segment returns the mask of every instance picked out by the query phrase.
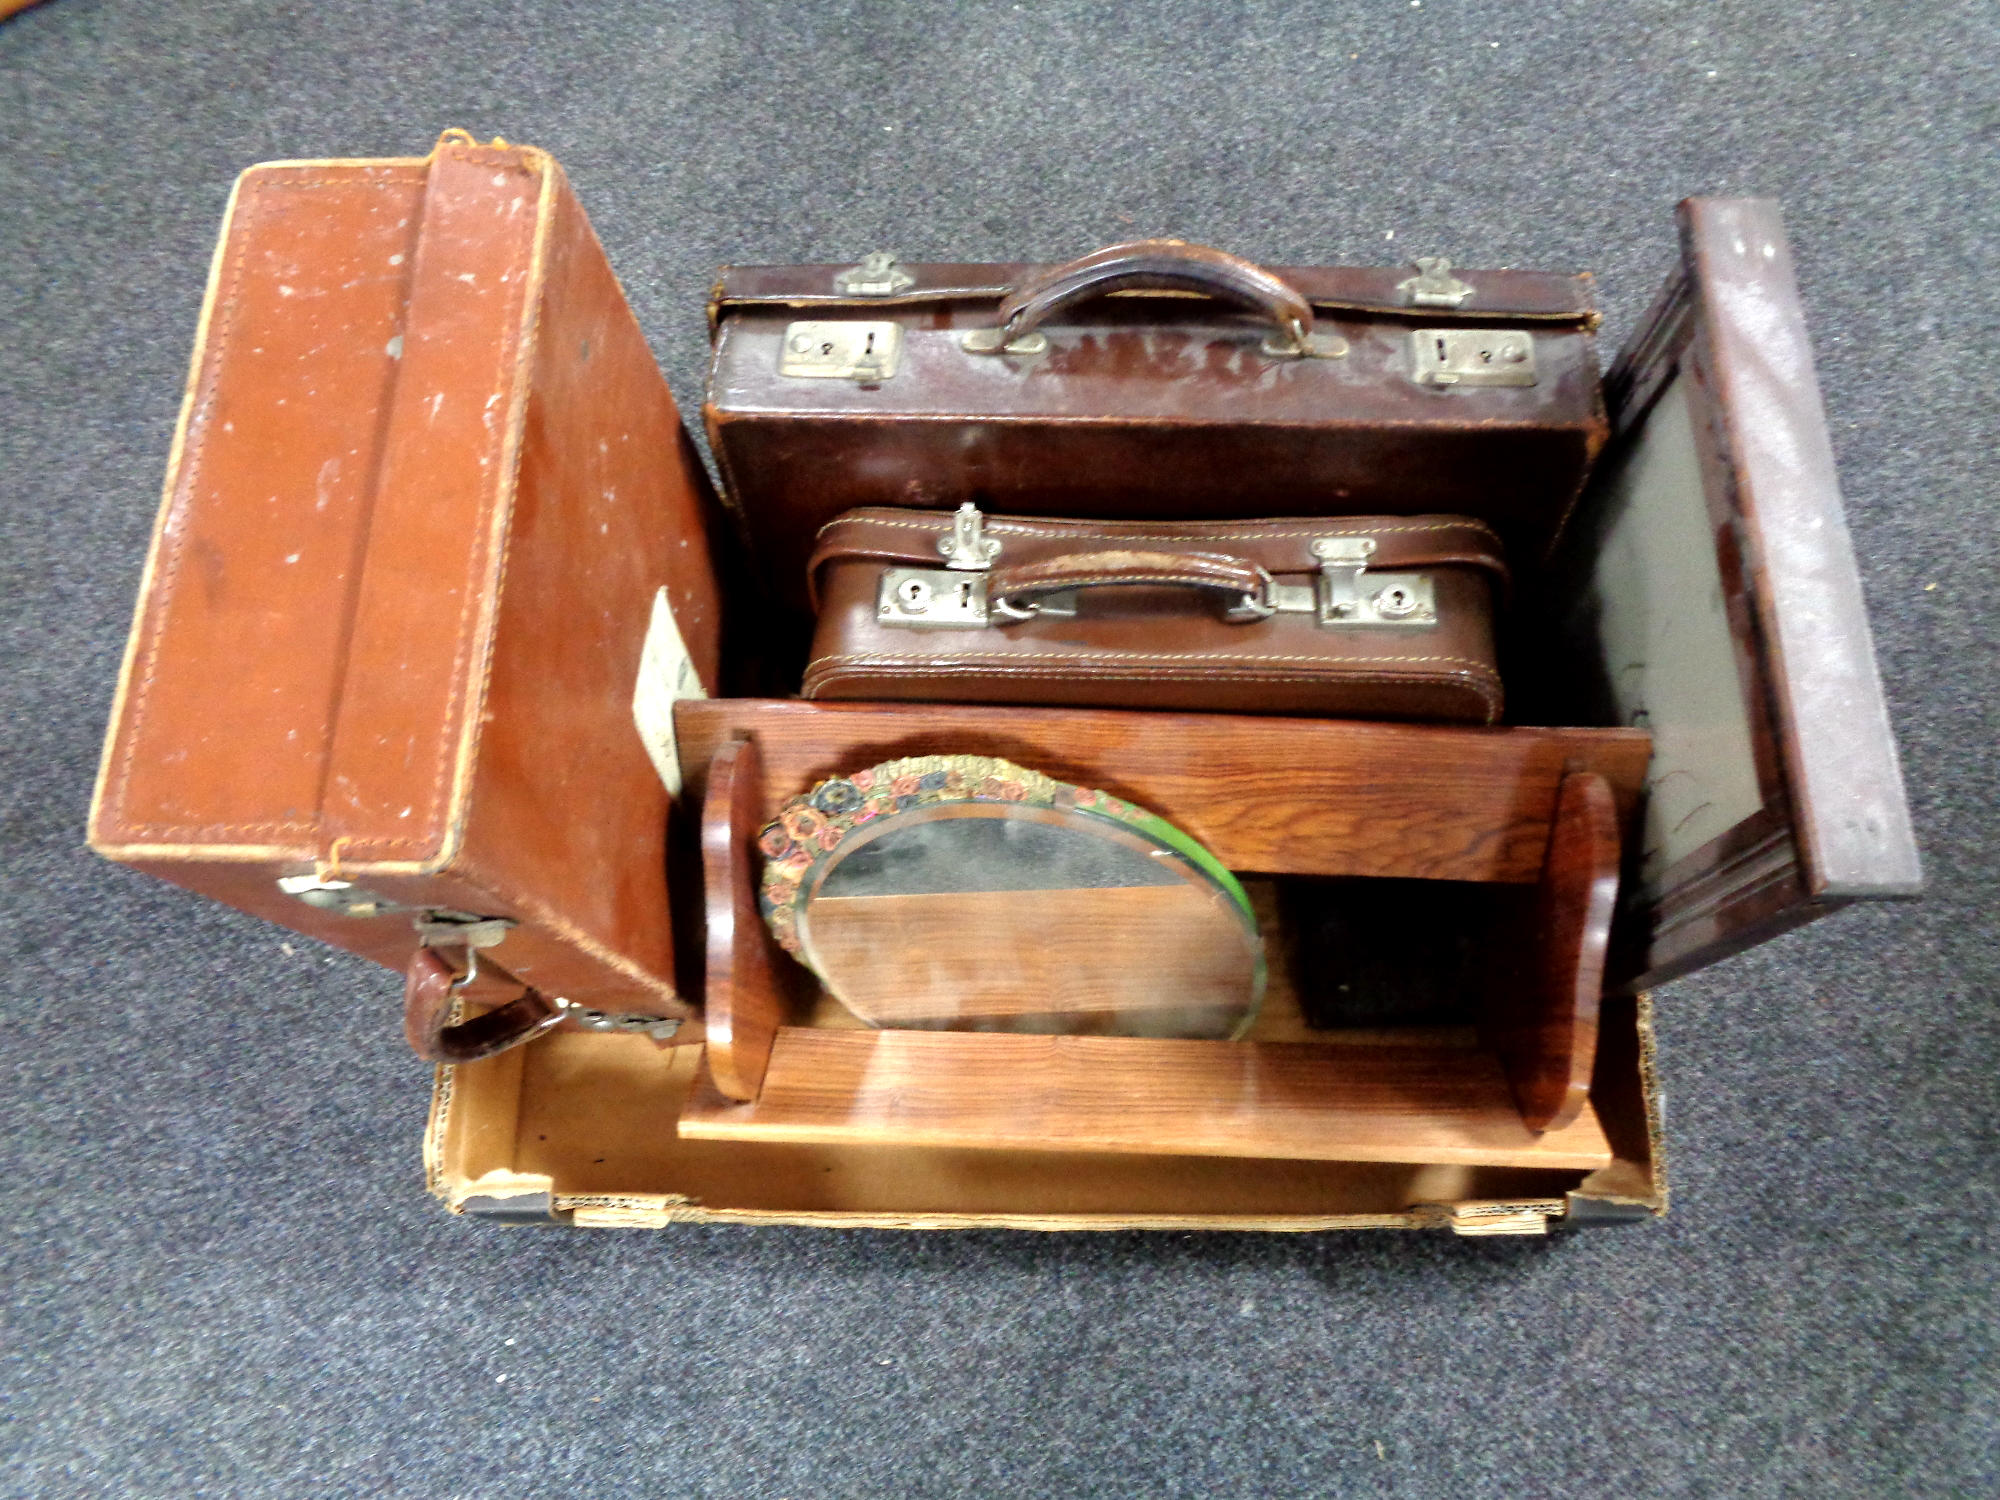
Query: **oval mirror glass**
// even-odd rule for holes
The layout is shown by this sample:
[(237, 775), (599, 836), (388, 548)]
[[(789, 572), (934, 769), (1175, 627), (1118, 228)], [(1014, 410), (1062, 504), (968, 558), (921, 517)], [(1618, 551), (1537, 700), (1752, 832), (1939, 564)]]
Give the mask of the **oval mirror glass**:
[(1175, 827), (1128, 802), (985, 757), (935, 756), (902, 760), (824, 782), (786, 806), (759, 838), (766, 859), (761, 898), (773, 933), (855, 1016), (880, 1027), (1213, 1038), (1237, 1038), (1253, 1021), (1264, 984), (1264, 959), (1255, 917), (1240, 884), (1205, 849)]

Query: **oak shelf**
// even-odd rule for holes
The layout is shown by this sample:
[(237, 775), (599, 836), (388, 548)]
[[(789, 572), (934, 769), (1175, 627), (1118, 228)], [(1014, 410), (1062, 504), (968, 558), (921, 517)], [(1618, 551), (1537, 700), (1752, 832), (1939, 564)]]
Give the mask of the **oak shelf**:
[[(1619, 829), (1637, 794), (1649, 740), (1641, 731), (1485, 730), (1222, 716), (717, 700), (676, 706), (683, 764), (702, 801), (707, 930), (706, 1067), (679, 1116), (678, 1134), (692, 1140), (1580, 1170), (1603, 1168), (1614, 1155), (1588, 1098), (1596, 1045), (1598, 995), (1618, 865)], [(1348, 875), (1477, 881), (1520, 892), (1532, 909), (1493, 951), (1478, 1042), (1416, 1033), (1370, 1042), (1277, 1026), (1299, 1009), (1293, 995), (1244, 1042), (796, 1025), (807, 1010), (757, 911), (758, 829), (789, 794), (823, 776), (942, 743), (1010, 758), (1130, 797), (1202, 839), (1233, 869), (1275, 875)]]
[(757, 1099), (735, 1103), (702, 1079), (680, 1116), (679, 1134), (690, 1139), (857, 1145), (962, 1147), (1592, 1170), (1612, 1160), (1611, 1147), (1587, 1103), (1570, 1124), (1537, 1135), (1526, 1127), (1498, 1058), (1480, 1049), (1452, 1046), (1182, 1041), (1139, 1038), (784, 1027), (778, 1031)]

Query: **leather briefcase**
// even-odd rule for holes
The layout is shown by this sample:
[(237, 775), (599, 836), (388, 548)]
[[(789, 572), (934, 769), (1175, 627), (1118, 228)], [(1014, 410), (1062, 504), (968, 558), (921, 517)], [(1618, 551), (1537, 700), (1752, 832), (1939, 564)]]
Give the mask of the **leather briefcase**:
[(1495, 662), (1494, 595), (1507, 579), (1500, 545), (1484, 523), (1456, 516), (1265, 520), (1252, 522), (1107, 522), (984, 516), (968, 502), (954, 515), (882, 508), (853, 511), (823, 529), (809, 569), (820, 609), (803, 696), (1249, 712), (1490, 724), (1500, 719), (1503, 693)]
[[(454, 131), (428, 159), (264, 164), (239, 179), (221, 236), (89, 825), (100, 853), (408, 973), (410, 1039), (426, 1057), (465, 1061), (559, 1025), (668, 1034), (690, 1011), (676, 984), (666, 885), (667, 792), (632, 721), (642, 642), (672, 638), (691, 676), (712, 688), (718, 667), (717, 594), (704, 537), (702, 468), (603, 252), (554, 161), (535, 149), (477, 145)], [(501, 1008), (452, 1025), (458, 998)]]
[(967, 499), (997, 514), (1130, 520), (1455, 514), (1494, 525), (1518, 568), (1537, 564), (1562, 528), (1606, 432), (1595, 354), (1589, 277), (1521, 271), (1452, 271), (1446, 261), (1420, 261), (1418, 269), (1262, 268), (1221, 252), (1170, 240), (1115, 246), (1066, 266), (904, 265), (877, 255), (857, 266), (728, 267), (712, 296), (713, 367), (705, 417), (726, 485), (777, 598), (801, 606), (805, 563), (817, 530), (841, 513), (873, 504), (950, 510)]

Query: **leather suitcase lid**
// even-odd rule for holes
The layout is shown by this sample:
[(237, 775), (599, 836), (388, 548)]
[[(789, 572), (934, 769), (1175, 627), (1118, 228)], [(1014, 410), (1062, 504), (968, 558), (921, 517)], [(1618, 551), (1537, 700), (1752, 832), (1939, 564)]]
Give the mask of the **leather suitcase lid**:
[(293, 854), (318, 847), (323, 793), (346, 668), (350, 579), (362, 559), (384, 438), (382, 417), (394, 386), (426, 185), (426, 163), (408, 159), (359, 168), (306, 162), (253, 167), (238, 180), (224, 220), (92, 815), (91, 840), (101, 848), (199, 846)]
[(180, 846), (421, 861), (437, 858), (450, 840), (461, 745), (483, 674), (494, 568), (528, 387), (518, 365), (539, 285), (532, 268), (552, 167), (540, 153), (452, 146), (423, 161), (263, 164), (240, 177), (224, 225), (91, 828), (99, 847)]
[(1553, 669), (1570, 690), (1550, 708), (1592, 722), (1644, 724), (1655, 738), (1646, 811), (1614, 934), (1613, 981), (1634, 990), (1695, 970), (1850, 902), (1913, 897), (1923, 880), (1786, 237), (1771, 200), (1693, 198), (1680, 205), (1681, 265), (1605, 381), (1614, 437), (1579, 504), (1570, 539), (1549, 580), (1566, 654)]

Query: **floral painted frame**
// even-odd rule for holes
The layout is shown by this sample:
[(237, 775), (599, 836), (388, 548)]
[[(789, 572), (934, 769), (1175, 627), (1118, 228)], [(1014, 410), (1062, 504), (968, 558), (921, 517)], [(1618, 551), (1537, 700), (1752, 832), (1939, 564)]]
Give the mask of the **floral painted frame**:
[(851, 833), (887, 815), (945, 802), (1007, 803), (1080, 811), (1118, 821), (1180, 852), (1212, 878), (1248, 914), (1249, 898), (1233, 875), (1193, 838), (1151, 812), (1105, 792), (1074, 786), (1000, 758), (966, 755), (931, 755), (901, 758), (847, 776), (827, 779), (786, 803), (775, 818), (761, 830), (756, 843), (765, 858), (759, 893), (761, 911), (776, 941), (795, 957), (803, 956), (797, 917), (806, 894), (815, 887), (814, 872), (831, 858)]

